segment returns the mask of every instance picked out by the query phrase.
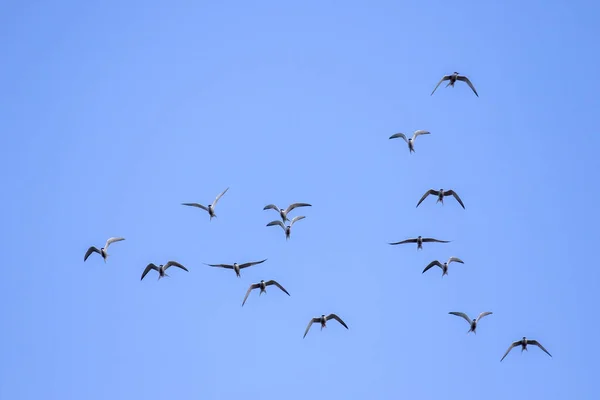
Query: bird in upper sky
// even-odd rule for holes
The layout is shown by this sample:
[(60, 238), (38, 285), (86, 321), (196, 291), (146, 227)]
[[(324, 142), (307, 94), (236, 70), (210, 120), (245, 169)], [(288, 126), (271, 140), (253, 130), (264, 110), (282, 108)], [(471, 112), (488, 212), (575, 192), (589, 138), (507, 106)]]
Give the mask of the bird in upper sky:
[(84, 263), (90, 255), (95, 252), (96, 253), (100, 254), (104, 260), (105, 264), (109, 255), (107, 252), (109, 245), (112, 243), (125, 240), (124, 238), (120, 237), (110, 237), (106, 242), (105, 246), (100, 249), (100, 250), (93, 246), (90, 247), (86, 252), (84, 258)]
[(453, 73), (453, 74), (449, 75), (445, 75), (438, 83), (434, 89), (431, 94), (432, 95), (443, 81), (448, 80), (449, 82), (446, 86), (446, 87), (451, 86), (453, 87), (457, 80), (460, 81), (466, 82), (476, 95), (478, 98), (478, 94), (476, 90), (470, 80), (465, 76), (459, 75), (458, 71)]
[(303, 338), (306, 336), (313, 323), (320, 323), (321, 325), (321, 330), (326, 327), (326, 322), (332, 319), (336, 320), (347, 329), (349, 329), (342, 319), (335, 314), (330, 314), (326, 317), (324, 314), (320, 317), (312, 318), (308, 325), (304, 334)]
[(155, 270), (159, 273), (158, 280), (164, 277), (170, 277), (166, 274), (166, 270), (172, 266), (180, 268), (189, 273), (188, 269), (179, 263), (174, 261), (168, 261), (166, 264), (157, 266), (153, 263), (148, 264), (143, 273), (141, 277), (142, 281), (150, 270)]
[(272, 209), (277, 211), (282, 219), (283, 222), (289, 221), (287, 214), (297, 207), (308, 207), (313, 205), (306, 203), (293, 203), (286, 208), (288, 209), (281, 208), (281, 209), (276, 206), (277, 205), (271, 204), (267, 205), (262, 209), (265, 210)]
[(286, 226), (283, 222), (278, 220), (272, 221), (265, 226), (269, 227), (267, 226), (272, 226), (279, 225), (284, 230), (286, 237), (287, 241), (290, 237), (291, 232), (291, 228), (296, 221), (300, 220), (305, 218), (305, 216), (295, 216), (291, 221), (290, 225)]
[(512, 343), (500, 361), (502, 361), (514, 347), (521, 346), (521, 352), (522, 354), (523, 350), (527, 350), (527, 345), (533, 345), (537, 346), (547, 354), (551, 357), (552, 357), (550, 353), (536, 340), (527, 339), (526, 337), (523, 337), (522, 340), (516, 341)]
[(484, 312), (480, 313), (478, 317), (476, 319), (472, 319), (472, 321), (465, 313), (459, 312), (449, 312), (449, 314), (455, 315), (463, 318), (469, 323), (470, 327), (469, 331), (467, 331), (467, 334), (471, 332), (476, 333), (477, 324), (479, 320), (488, 315), (492, 314), (492, 312)]
[(443, 206), (444, 201), (443, 200), (445, 196), (454, 196), (454, 197), (462, 207), (464, 209), (466, 208), (465, 207), (462, 201), (458, 195), (452, 190), (449, 190), (445, 191), (442, 189), (438, 190), (430, 189), (425, 193), (419, 201), (416, 206), (417, 208), (424, 200), (424, 199), (431, 195), (437, 196), (437, 199), (436, 203), (441, 202)]
[(433, 261), (426, 266), (422, 273), (426, 272), (428, 270), (434, 266), (439, 266), (442, 270), (442, 277), (448, 274), (448, 264), (452, 262), (456, 262), (464, 264), (464, 262), (458, 258), (456, 257), (450, 257), (448, 261), (444, 263), (439, 262), (441, 261), (435, 260)]
[(228, 191), (229, 187), (228, 187), (216, 197), (212, 204), (208, 205), (208, 207), (198, 203), (182, 203), (182, 205), (195, 207), (200, 208), (208, 212), (210, 217), (209, 221), (211, 221), (213, 217), (217, 217), (214, 210), (215, 207), (220, 198)]
[(261, 280), (260, 282), (255, 284), (251, 284), (245, 296), (243, 301), (242, 306), (244, 305), (251, 291), (254, 289), (260, 288), (259, 297), (263, 292), (266, 293), (266, 287), (271, 285), (275, 285), (276, 286), (285, 293), (289, 296), (290, 296), (286, 289), (277, 282), (275, 280), (271, 280), (267, 281)]
[(264, 260), (253, 262), (249, 262), (242, 264), (235, 263), (231, 264), (204, 264), (213, 267), (217, 267), (229, 269), (233, 269), (235, 272), (237, 277), (241, 277), (240, 272), (240, 270), (254, 265), (260, 264), (266, 261), (268, 259), (264, 259)]
[(414, 142), (417, 137), (421, 135), (427, 134), (431, 134), (430, 133), (429, 131), (421, 130), (416, 130), (413, 134), (412, 138), (407, 138), (405, 134), (403, 133), (397, 133), (389, 137), (389, 139), (400, 138), (404, 139), (408, 145), (409, 151), (409, 153), (415, 152), (414, 147)]
[(451, 241), (437, 240), (439, 239), (429, 238), (423, 238), (420, 236), (416, 237), (418, 238), (413, 238), (404, 240), (399, 242), (389, 243), (391, 245), (395, 245), (409, 243), (417, 243), (417, 250), (422, 249), (422, 244), (426, 242), (428, 242), (449, 243)]

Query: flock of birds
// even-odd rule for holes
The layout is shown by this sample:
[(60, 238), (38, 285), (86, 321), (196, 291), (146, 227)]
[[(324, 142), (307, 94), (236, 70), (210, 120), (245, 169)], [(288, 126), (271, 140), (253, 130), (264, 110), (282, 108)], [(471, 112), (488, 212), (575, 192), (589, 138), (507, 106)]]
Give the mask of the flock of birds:
[[(280, 226), (284, 232), (287, 241), (290, 237), (292, 226), (298, 221), (304, 219), (306, 216), (296, 216), (290, 220), (287, 215), (296, 208), (313, 206), (307, 203), (294, 203), (285, 208), (280, 208), (273, 204), (266, 205), (263, 210), (271, 209), (277, 211), (281, 219), (269, 222), (266, 226)], [(429, 195), (437, 197), (436, 203), (444, 203), (444, 198), (452, 196), (465, 210), (464, 203), (454, 190), (430, 189), (421, 197), (416, 206), (417, 208)], [(171, 267), (177, 267), (188, 272), (186, 267), (172, 260), (158, 266), (150, 262), (143, 271), (141, 277), (141, 281), (152, 269), (158, 273), (158, 279), (170, 276), (165, 272)], [(250, 285), (242, 302), (242, 307), (253, 290), (260, 289), (259, 296), (266, 291), (267, 286), (275, 286), (289, 296), (288, 291), (275, 280), (262, 281)], [(453, 87), (457, 81), (465, 82), (479, 98), (476, 89), (467, 77), (456, 72), (452, 74), (443, 76), (430, 95), (435, 92), (442, 82), (449, 81), (446, 87)], [(303, 339), (314, 323), (320, 323), (321, 331), (332, 318), (347, 329), (349, 329), (345, 322), (336, 314), (332, 313), (328, 315), (323, 314), (310, 320), (304, 334)], [(105, 246), (99, 249), (92, 246), (85, 252), (84, 263), (92, 253), (98, 253), (106, 263), (109, 254), (107, 253), (109, 246), (113, 243), (125, 240), (121, 237), (111, 237), (106, 241)], [(241, 270), (256, 265), (263, 263), (268, 259), (259, 260), (240, 264), (236, 262), (232, 264), (205, 264), (209, 266), (234, 270), (237, 277), (241, 277)], [(513, 348), (520, 346), (522, 353), (530, 345), (537, 346), (552, 358), (550, 353), (537, 341), (525, 337), (512, 343), (500, 361), (504, 359)], [(489, 311), (480, 313), (475, 319), (471, 319), (466, 313), (453, 311), (448, 313), (463, 318), (469, 325), (468, 333), (472, 332), (476, 334), (477, 325), (482, 318), (493, 313)], [(197, 203), (182, 203), (182, 205), (199, 208), (209, 213), (209, 221), (216, 217), (215, 208), (218, 202), (229, 188), (227, 188), (217, 196), (213, 202), (207, 206)], [(448, 265), (453, 262), (464, 264), (462, 260), (457, 257), (451, 257), (445, 262), (434, 260), (424, 268), (423, 273), (436, 266), (442, 270), (442, 277), (448, 274)], [(424, 130), (416, 130), (409, 139), (404, 133), (395, 133), (388, 139), (403, 138), (408, 145), (409, 152), (413, 154), (416, 137), (431, 133)], [(440, 243), (449, 243), (449, 241), (419, 236), (416, 238), (412, 238), (388, 244), (393, 245), (412, 243), (417, 243), (417, 250), (422, 249), (423, 243), (435, 242)]]

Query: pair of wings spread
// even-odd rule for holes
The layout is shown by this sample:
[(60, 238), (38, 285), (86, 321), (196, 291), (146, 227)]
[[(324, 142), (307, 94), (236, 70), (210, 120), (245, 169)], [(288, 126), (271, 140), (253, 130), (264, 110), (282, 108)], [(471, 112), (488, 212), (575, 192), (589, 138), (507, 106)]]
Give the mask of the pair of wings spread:
[[(338, 315), (332, 313), (325, 317), (325, 320), (328, 321), (332, 319), (336, 320), (347, 329), (348, 329), (348, 327), (341, 318), (337, 316)], [(322, 318), (318, 317), (314, 317), (309, 323), (305, 331), (303, 338), (306, 336), (311, 327), (314, 323), (320, 323)]]
[[(197, 207), (202, 209), (208, 212), (208, 207), (198, 203), (182, 203), (182, 205), (189, 206)], [(222, 196), (227, 192), (229, 188), (227, 188), (221, 193), (217, 196), (211, 205), (211, 209), (212, 207), (214, 209), (217, 203)]]
[(417, 204), (416, 208), (417, 207), (430, 195), (440, 196), (442, 193), (444, 197), (449, 196), (453, 196), (458, 202), (462, 207), (464, 210), (465, 208), (464, 204), (460, 198), (457, 194), (457, 193), (452, 190), (447, 190), (442, 192), (437, 190), (431, 189), (424, 194)]
[(160, 273), (160, 271), (161, 267), (162, 267), (164, 273), (164, 271), (165, 271), (172, 266), (174, 266), (182, 269), (186, 271), (187, 272), (189, 272), (188, 269), (179, 263), (174, 261), (169, 261), (163, 265), (165, 266), (158, 267), (153, 263), (148, 264), (143, 273), (141, 277), (142, 280), (150, 270), (155, 270)]
[[(106, 252), (110, 244), (116, 242), (120, 241), (125, 240), (124, 238), (120, 237), (112, 237), (107, 240), (105, 245), (103, 248), (105, 252)], [(91, 246), (87, 251), (84, 257), (84, 263), (90, 255), (95, 252), (96, 253), (101, 254), (100, 250), (93, 246)]]

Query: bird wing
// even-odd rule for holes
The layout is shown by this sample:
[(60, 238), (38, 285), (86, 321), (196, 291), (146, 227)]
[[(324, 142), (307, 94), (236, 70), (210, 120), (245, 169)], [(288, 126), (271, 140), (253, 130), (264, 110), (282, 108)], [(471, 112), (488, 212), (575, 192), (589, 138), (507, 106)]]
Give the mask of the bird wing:
[(264, 260), (254, 262), (250, 262), (239, 265), (240, 270), (241, 269), (249, 267), (255, 265), (260, 264), (266, 261), (268, 259), (264, 259)]
[(244, 305), (249, 295), (252, 290), (260, 287), (260, 284), (258, 283), (256, 284), (251, 284), (249, 288), (248, 289), (243, 301), (242, 306)]
[(452, 195), (459, 203), (462, 207), (464, 210), (465, 208), (465, 207), (462, 201), (458, 195), (452, 190), (449, 190), (444, 192), (444, 196), (448, 196)]
[(228, 191), (229, 187), (228, 187), (216, 197), (212, 204), (212, 208), (214, 209), (214, 208), (221, 197)]
[(289, 205), (285, 211), (286, 214), (293, 210), (294, 209), (298, 207), (302, 207), (311, 206), (313, 205), (306, 203), (294, 203), (290, 205)]
[(294, 225), (293, 224), (297, 221), (305, 218), (305, 216), (297, 216), (295, 217), (291, 220), (290, 227)]
[(465, 313), (459, 312), (449, 312), (449, 314), (450, 314), (464, 318), (470, 325), (472, 321), (471, 320)]
[(276, 286), (284, 292), (289, 296), (291, 296), (290, 295), (284, 287), (279, 284), (279, 283), (274, 280), (270, 280), (266, 282), (265, 283), (266, 286), (274, 285)]
[(154, 270), (159, 271), (159, 269), (155, 264), (151, 263), (147, 265), (147, 266), (143, 272), (141, 278), (142, 281), (146, 275), (150, 270)]
[(412, 239), (407, 239), (399, 242), (389, 243), (391, 245), (395, 245), (409, 243), (417, 243), (418, 240), (415, 238), (410, 238)]
[(438, 267), (443, 268), (442, 264), (437, 260), (434, 260), (426, 266), (422, 273), (426, 272), (428, 270), (434, 266), (440, 266)]
[(430, 189), (424, 194), (417, 204), (416, 208), (417, 207), (418, 207), (425, 198), (431, 194), (435, 195), (439, 195), (439, 191), (433, 190), (435, 189)]
[(165, 264), (164, 268), (165, 272), (169, 267), (174, 266), (180, 268), (188, 272), (189, 272), (187, 268), (184, 267), (184, 266), (177, 262), (173, 261), (169, 261)]
[(533, 345), (537, 346), (541, 349), (547, 354), (551, 357), (552, 357), (550, 353), (536, 340), (527, 340), (527, 344), (529, 345)]
[(448, 261), (448, 264), (452, 262), (456, 262), (464, 264), (464, 262), (460, 259), (456, 257), (450, 257)]
[(492, 314), (492, 312), (483, 312), (481, 313), (480, 313), (476, 320), (476, 322), (477, 322), (484, 317), (488, 315)]
[(478, 97), (479, 97), (477, 92), (470, 80), (465, 76), (457, 76), (457, 80), (459, 80), (467, 83), (476, 95)]
[(444, 243), (448, 243), (451, 241), (437, 240), (439, 239), (429, 238), (422, 238), (422, 242), (435, 242)]
[(506, 352), (500, 361), (502, 361), (514, 347), (521, 345), (521, 341), (515, 341), (517, 342), (513, 342), (507, 350)]
[(267, 226), (273, 226), (277, 225), (281, 226), (281, 227), (284, 231), (286, 230), (286, 226), (285, 225), (282, 221), (278, 220), (274, 220), (276, 221), (272, 221), (265, 226), (269, 227)]
[(445, 75), (438, 83), (432, 92), (431, 95), (433, 95), (433, 94), (442, 82), (446, 80), (448, 80), (452, 77), (449, 75)]
[(348, 327), (340, 317), (335, 314), (331, 313), (333, 314), (329, 314), (326, 318), (327, 322), (328, 321), (332, 319), (334, 319), (336, 320), (341, 324), (347, 329), (349, 329)]
[(312, 318), (309, 323), (305, 331), (303, 338), (306, 336), (313, 323), (320, 322), (320, 318)]
[(270, 204), (266, 206), (262, 209), (264, 210), (273, 209), (277, 211), (278, 212), (280, 212), (280, 210), (277, 206), (273, 204)]
[(414, 141), (418, 136), (426, 134), (430, 134), (430, 132), (425, 130), (416, 130), (413, 134), (412, 140)]
[(182, 203), (182, 205), (189, 206), (191, 206), (203, 209), (203, 210), (208, 211), (208, 208), (205, 206), (198, 203)]
[(104, 247), (105, 251), (107, 250), (110, 244), (116, 242), (125, 240), (124, 238), (120, 237), (112, 237), (107, 240), (105, 245)]
[(408, 144), (408, 141), (405, 135), (406, 134), (401, 133), (397, 133), (389, 137), (389, 139), (401, 138), (405, 140)]
[(233, 269), (233, 265), (225, 264), (204, 264), (213, 267), (218, 267), (230, 269)]
[(84, 263), (90, 255), (95, 252), (96, 253), (101, 254), (100, 250), (93, 246), (86, 251), (84, 258)]

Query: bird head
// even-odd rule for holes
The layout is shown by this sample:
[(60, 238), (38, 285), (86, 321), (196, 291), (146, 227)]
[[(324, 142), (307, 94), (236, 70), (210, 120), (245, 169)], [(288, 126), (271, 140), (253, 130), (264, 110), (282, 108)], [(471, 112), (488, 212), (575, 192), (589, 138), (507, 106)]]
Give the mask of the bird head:
[(264, 280), (259, 281), (262, 283), (264, 283)]
[(325, 314), (322, 314), (321, 317), (323, 319), (325, 319)]
[(457, 75), (460, 73), (455, 71), (454, 74)]

